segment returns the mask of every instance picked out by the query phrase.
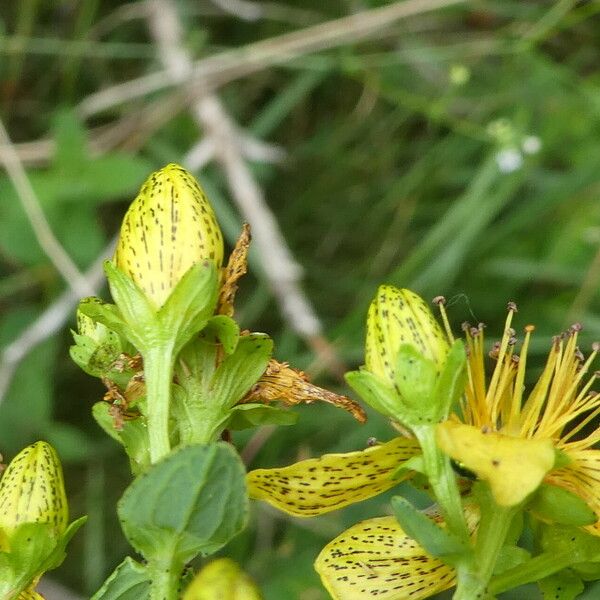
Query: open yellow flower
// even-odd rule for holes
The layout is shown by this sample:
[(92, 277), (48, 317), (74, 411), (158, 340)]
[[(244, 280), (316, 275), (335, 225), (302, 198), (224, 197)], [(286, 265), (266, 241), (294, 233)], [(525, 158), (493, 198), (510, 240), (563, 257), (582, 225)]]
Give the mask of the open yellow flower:
[[(515, 332), (510, 326), (517, 307), (510, 302), (503, 339), (494, 346), (490, 354), (496, 362), (488, 382), (486, 376), (483, 327), (464, 327), (468, 352), (469, 378), (462, 406), (462, 427), (450, 421), (438, 427), (438, 443), (454, 458), (489, 482), (498, 503), (505, 505), (516, 504), (537, 488), (541, 481), (558, 486), (580, 496), (600, 518), (600, 450), (593, 449), (600, 438), (600, 428), (592, 425), (600, 412), (600, 396), (590, 390), (598, 374), (587, 375), (599, 349), (596, 344), (586, 360), (576, 345), (581, 325), (575, 325), (562, 335), (554, 338), (543, 372), (529, 393), (524, 393), (527, 357), (533, 326), (527, 326), (520, 354), (515, 353)], [(553, 450), (561, 451), (568, 459), (568, 464), (554, 469)], [(600, 535), (600, 526), (596, 524), (587, 528), (593, 533)], [(479, 455), (474, 459), (473, 444), (478, 446)], [(498, 439), (503, 439), (504, 449), (497, 447)]]

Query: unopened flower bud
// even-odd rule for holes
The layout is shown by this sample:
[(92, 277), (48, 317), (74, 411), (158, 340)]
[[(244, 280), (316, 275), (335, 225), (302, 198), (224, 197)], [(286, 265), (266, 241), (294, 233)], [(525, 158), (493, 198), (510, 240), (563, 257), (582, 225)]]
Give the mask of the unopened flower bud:
[(223, 243), (222, 234), (209, 201), (193, 176), (179, 165), (170, 164), (150, 176), (129, 208), (124, 218), (114, 258), (116, 265), (138, 285), (157, 308), (161, 307), (183, 275), (194, 265), (202, 261), (211, 261), (220, 269), (223, 258)]
[(68, 520), (68, 508), (63, 479), (62, 468), (55, 450), (47, 442), (39, 441), (23, 449), (9, 464), (0, 481), (0, 527), (6, 540), (10, 543), (10, 537), (18, 526), (27, 523), (48, 523), (53, 525), (56, 533), (60, 535), (65, 531)]
[(432, 361), (439, 371), (445, 363), (449, 347), (448, 341), (425, 301), (416, 294), (407, 289), (398, 289), (389, 285), (381, 285), (370, 306), (367, 321), (365, 363), (367, 370), (393, 384), (395, 377), (396, 359), (399, 347), (403, 344), (412, 345), (423, 357)]

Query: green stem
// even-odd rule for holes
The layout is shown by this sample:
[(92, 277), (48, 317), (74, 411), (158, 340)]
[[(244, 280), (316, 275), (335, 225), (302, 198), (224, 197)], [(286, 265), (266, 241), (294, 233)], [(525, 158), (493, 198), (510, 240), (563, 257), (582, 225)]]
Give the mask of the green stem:
[(470, 600), (487, 597), (489, 583), (501, 549), (505, 543), (511, 523), (519, 507), (503, 507), (490, 503), (488, 507), (488, 514), (482, 514), (482, 520), (478, 531), (474, 554), (470, 563), (465, 569), (457, 572), (457, 588), (452, 600)]
[(146, 412), (151, 462), (155, 463), (170, 452), (169, 425), (169, 411), (171, 396), (171, 385), (173, 374), (173, 343), (153, 346), (143, 355), (144, 361), (144, 372), (147, 396), (146, 400), (147, 406)]
[(435, 442), (435, 426), (424, 426), (412, 428), (419, 441), (423, 454), (424, 469), (436, 499), (442, 511), (447, 525), (452, 532), (464, 541), (469, 541), (469, 536), (460, 495), (455, 474), (448, 456), (442, 453)]
[(490, 583), (489, 588), (490, 593), (495, 595), (524, 584), (540, 580), (571, 565), (574, 561), (573, 552), (549, 552), (543, 553), (522, 564), (506, 571), (493, 578)]
[(151, 561), (148, 566), (149, 568), (151, 579), (150, 600), (177, 600), (178, 596), (180, 580), (183, 569), (183, 565), (178, 565), (171, 555), (170, 557), (161, 560)]

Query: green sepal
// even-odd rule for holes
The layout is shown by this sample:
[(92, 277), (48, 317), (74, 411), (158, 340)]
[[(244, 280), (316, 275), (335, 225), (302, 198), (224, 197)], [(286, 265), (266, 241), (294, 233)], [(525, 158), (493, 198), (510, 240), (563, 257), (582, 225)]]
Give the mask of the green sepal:
[(92, 411), (93, 417), (101, 428), (112, 438), (123, 446), (129, 458), (131, 469), (134, 474), (138, 474), (147, 468), (150, 464), (150, 458), (147, 439), (147, 430), (143, 416), (131, 420), (125, 419), (120, 430), (116, 429), (114, 425), (114, 418), (109, 414), (110, 407), (107, 402), (100, 401), (94, 404)]
[(527, 508), (537, 517), (543, 520), (561, 524), (581, 527), (594, 524), (597, 520), (595, 512), (589, 507), (585, 501), (575, 494), (563, 488), (553, 485), (542, 483), (538, 489), (534, 494)]
[(432, 412), (428, 401), (431, 399), (437, 376), (437, 369), (436, 364), (425, 356), (411, 344), (401, 344), (398, 349), (396, 357), (396, 367), (394, 371), (395, 383), (397, 389), (407, 410), (416, 411), (421, 415)]
[(469, 550), (468, 546), (450, 532), (440, 527), (424, 513), (416, 508), (406, 499), (400, 496), (394, 496), (391, 501), (392, 508), (395, 516), (403, 530), (420, 544), (431, 556), (443, 558), (446, 563), (453, 564), (457, 560), (465, 555)]
[(265, 371), (272, 354), (273, 342), (269, 337), (263, 334), (254, 333), (249, 335), (241, 337), (234, 353), (226, 357), (215, 371), (210, 384), (210, 402), (224, 409), (230, 409), (242, 399), (250, 389), (259, 379)]
[(245, 469), (238, 455), (230, 445), (220, 442), (214, 444), (189, 446), (178, 449), (153, 465), (129, 486), (118, 504), (118, 512), (123, 530), (131, 545), (149, 561), (184, 564), (199, 554), (208, 555), (218, 550), (243, 529), (247, 520), (249, 503), (246, 490)]
[(433, 397), (432, 402), (435, 407), (435, 414), (434, 418), (436, 422), (442, 421), (446, 419), (464, 392), (467, 376), (466, 362), (467, 358), (464, 346), (461, 340), (456, 340), (451, 347), (447, 355), (445, 363), (440, 375), (438, 377), (433, 392)]
[(578, 597), (580, 593), (584, 590), (584, 585), (582, 580), (572, 569), (564, 569), (539, 581), (538, 584), (544, 600), (573, 600)]
[(400, 400), (397, 393), (391, 385), (389, 385), (383, 380), (369, 371), (362, 368), (357, 371), (352, 371), (345, 374), (345, 378), (348, 384), (362, 399), (365, 402), (378, 412), (393, 419), (406, 422), (398, 416)]
[(235, 405), (231, 410), (229, 418), (226, 423), (225, 428), (235, 430), (241, 430), (269, 424), (278, 425), (292, 425), (296, 423), (298, 419), (298, 415), (292, 411), (273, 406), (255, 403)]
[[(96, 319), (129, 340), (143, 355), (151, 348), (162, 347), (172, 347), (175, 355), (204, 327), (214, 311), (218, 292), (218, 279), (215, 266), (209, 262), (198, 263), (191, 267), (181, 278), (162, 307), (154, 307), (140, 288), (109, 259), (104, 265), (112, 296), (116, 306), (104, 305), (105, 311), (96, 311)], [(85, 314), (92, 316), (90, 309), (86, 307)]]
[(214, 312), (218, 294), (218, 274), (215, 266), (210, 260), (194, 265), (185, 273), (176, 285), (165, 303), (158, 312), (163, 335), (173, 336), (175, 340), (174, 349), (175, 356), (205, 325)]
[(156, 311), (141, 289), (110, 260), (104, 262), (104, 268), (108, 281), (112, 297), (118, 310), (118, 316), (122, 322), (121, 329), (114, 328), (119, 326), (114, 317), (116, 313), (108, 304), (104, 306), (110, 316), (111, 312), (115, 323), (113, 325), (97, 318), (108, 327), (123, 335), (142, 353), (159, 338), (160, 332), (157, 326)]
[(423, 456), (422, 454), (418, 454), (403, 462), (396, 468), (390, 476), (390, 478), (394, 480), (402, 478), (405, 476), (406, 471), (414, 471), (421, 474), (425, 474), (425, 468)]
[(105, 581), (100, 589), (92, 596), (91, 600), (147, 600), (150, 596), (150, 580), (147, 567), (135, 561), (128, 556), (109, 576)]
[(208, 343), (216, 344), (220, 343), (223, 350), (228, 355), (233, 353), (237, 346), (240, 336), (240, 331), (239, 326), (234, 320), (227, 316), (223, 315), (218, 315), (210, 318), (200, 334), (201, 339)]
[(30, 585), (35, 578), (49, 570), (56, 568), (62, 563), (66, 555), (65, 548), (72, 537), (88, 518), (83, 516), (70, 524), (62, 535), (57, 535), (54, 523), (24, 523), (15, 528), (10, 537), (10, 552), (0, 552), (0, 572), (2, 576), (0, 583), (0, 598), (15, 598)]

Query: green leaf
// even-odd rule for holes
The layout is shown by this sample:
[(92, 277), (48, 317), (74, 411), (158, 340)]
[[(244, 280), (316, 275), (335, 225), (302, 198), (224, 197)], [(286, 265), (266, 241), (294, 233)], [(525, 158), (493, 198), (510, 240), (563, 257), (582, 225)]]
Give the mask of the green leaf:
[(233, 447), (224, 443), (182, 447), (154, 465), (136, 479), (126, 490), (118, 505), (118, 512), (125, 535), (135, 549), (144, 555), (147, 560), (159, 560), (174, 557), (177, 562), (186, 563), (199, 554), (207, 555), (215, 552), (241, 531), (246, 524), (248, 509), (244, 467)]
[(579, 526), (581, 527), (595, 523), (597, 519), (595, 512), (589, 507), (585, 501), (575, 494), (563, 488), (553, 485), (542, 483), (534, 495), (528, 507), (534, 514), (543, 520), (558, 523), (565, 525)]
[(123, 338), (126, 339), (129, 334), (129, 330), (128, 326), (117, 307), (113, 304), (107, 303), (100, 304), (95, 302), (89, 302), (90, 298), (85, 298), (78, 304), (78, 312), (95, 321), (102, 324)]
[(547, 577), (538, 582), (539, 587), (543, 595), (544, 600), (573, 600), (584, 590), (584, 585), (581, 579), (570, 569), (566, 569)]
[(364, 401), (377, 411), (386, 416), (398, 419), (399, 406), (400, 402), (398, 395), (394, 389), (377, 376), (366, 370), (359, 370), (346, 373), (345, 378), (347, 382), (359, 395)]
[(150, 582), (148, 573), (146, 567), (140, 564), (128, 556), (113, 572), (106, 580), (100, 589), (92, 596), (91, 600), (147, 600), (150, 596)]
[(296, 423), (298, 419), (298, 414), (291, 411), (268, 405), (255, 403), (235, 405), (231, 410), (230, 418), (225, 427), (234, 430), (241, 430), (269, 424), (280, 425), (292, 425)]
[(394, 496), (391, 502), (394, 513), (400, 525), (405, 532), (419, 543), (432, 557), (444, 557), (445, 562), (452, 562), (449, 558), (463, 555), (468, 551), (468, 547), (452, 534), (439, 526), (424, 513), (416, 508), (406, 499), (400, 496)]
[(101, 428), (111, 437), (123, 446), (130, 460), (130, 465), (133, 473), (138, 474), (147, 468), (150, 464), (150, 457), (148, 447), (147, 428), (145, 422), (145, 418), (141, 416), (136, 419), (131, 420), (125, 419), (120, 430), (115, 429), (113, 417), (109, 413), (110, 407), (107, 402), (100, 401), (94, 404), (92, 411), (93, 416)]
[(210, 386), (211, 391), (209, 401), (222, 408), (228, 409), (234, 406), (250, 389), (259, 379), (266, 369), (272, 352), (273, 344), (272, 340), (263, 334), (251, 334), (240, 338), (236, 350), (221, 363), (214, 373)]

